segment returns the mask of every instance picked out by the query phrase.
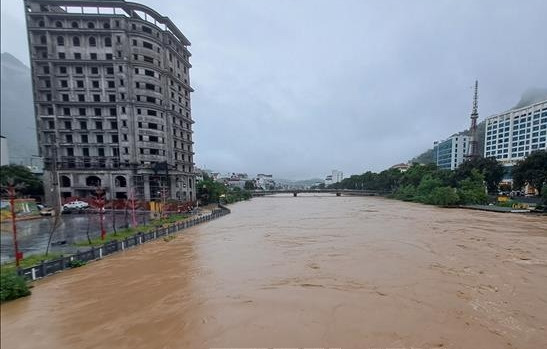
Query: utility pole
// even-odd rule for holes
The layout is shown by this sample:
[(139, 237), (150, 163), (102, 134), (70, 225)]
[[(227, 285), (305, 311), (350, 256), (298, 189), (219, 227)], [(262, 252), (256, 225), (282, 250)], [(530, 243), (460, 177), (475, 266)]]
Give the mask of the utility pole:
[(61, 214), (61, 202), (59, 186), (58, 165), (57, 150), (57, 146), (56, 135), (54, 134), (50, 137), (52, 137), (53, 146), (52, 147), (52, 161), (51, 168), (52, 186), (53, 194), (52, 201), (53, 199), (52, 207), (54, 208), (56, 216)]
[(45, 255), (47, 256), (51, 245), (51, 241), (56, 229), (59, 224), (61, 212), (61, 202), (59, 186), (58, 166), (57, 151), (57, 146), (56, 135), (52, 133), (51, 138), (52, 143), (51, 164), (51, 170), (52, 190), (53, 194), (52, 199), (52, 204), (54, 216), (53, 221), (49, 233), (48, 242)]
[(130, 199), (129, 197), (132, 213), (132, 224), (133, 228), (136, 228), (137, 226), (137, 221), (135, 209), (136, 208), (135, 195), (134, 189), (132, 188), (130, 192)]

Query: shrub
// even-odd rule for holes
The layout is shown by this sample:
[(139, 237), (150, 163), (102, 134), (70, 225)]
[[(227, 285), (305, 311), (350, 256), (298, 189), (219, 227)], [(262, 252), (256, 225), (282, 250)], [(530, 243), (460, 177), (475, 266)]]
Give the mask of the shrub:
[(0, 301), (2, 302), (11, 300), (30, 295), (31, 293), (25, 280), (14, 272), (2, 272), (0, 278)]
[(402, 187), (398, 189), (394, 195), (395, 198), (406, 201), (412, 201), (416, 195), (416, 189), (412, 184), (408, 184), (408, 185)]
[(432, 177), (431, 175), (425, 175), (422, 179), (420, 183), (417, 188), (417, 193), (415, 199), (420, 202), (424, 203), (428, 203), (430, 196), (434, 190), (442, 186), (442, 183), (440, 179)]
[(80, 267), (86, 265), (86, 262), (82, 260), (74, 259), (68, 263), (68, 266), (71, 268), (75, 268)]
[(471, 176), (459, 182), (459, 187), (458, 194), (462, 204), (483, 204), (488, 201), (488, 197), (486, 193), (484, 181), (484, 176), (475, 169), (471, 171)]
[(455, 189), (451, 187), (446, 186), (444, 187), (439, 187), (435, 188), (427, 198), (426, 203), (431, 204), (445, 206), (458, 204), (457, 203), (461, 200)]

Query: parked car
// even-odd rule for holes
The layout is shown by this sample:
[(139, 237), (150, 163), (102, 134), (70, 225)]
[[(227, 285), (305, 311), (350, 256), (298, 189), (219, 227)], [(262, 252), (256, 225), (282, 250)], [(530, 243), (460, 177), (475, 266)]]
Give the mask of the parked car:
[(89, 204), (83, 201), (72, 201), (74, 202), (70, 202), (63, 205), (63, 209), (72, 210), (78, 210), (85, 209), (89, 207)]
[(55, 212), (53, 208), (51, 207), (43, 207), (40, 211), (40, 215), (43, 216), (53, 216)]

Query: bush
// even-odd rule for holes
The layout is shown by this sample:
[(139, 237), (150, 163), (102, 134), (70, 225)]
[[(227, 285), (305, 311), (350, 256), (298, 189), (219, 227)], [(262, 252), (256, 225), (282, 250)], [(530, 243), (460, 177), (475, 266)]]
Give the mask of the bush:
[(483, 204), (488, 201), (488, 197), (486, 193), (484, 182), (484, 176), (475, 169), (471, 171), (471, 176), (459, 182), (459, 187), (458, 194), (462, 204)]
[(435, 188), (427, 198), (426, 203), (435, 205), (439, 205), (444, 206), (453, 205), (457, 204), (460, 200), (460, 198), (455, 189), (451, 187), (446, 186), (444, 187), (439, 187)]
[(393, 196), (398, 199), (406, 201), (412, 201), (416, 195), (416, 189), (411, 183), (407, 185), (399, 188)]
[(442, 186), (441, 180), (430, 175), (425, 175), (422, 179), (416, 190), (418, 191), (415, 197), (416, 201), (424, 203), (428, 203), (430, 197), (434, 190)]
[(68, 266), (71, 268), (75, 268), (80, 267), (86, 265), (86, 262), (81, 260), (75, 259), (68, 263)]
[(0, 278), (0, 301), (2, 302), (11, 300), (30, 295), (31, 293), (25, 280), (14, 272), (2, 272)]

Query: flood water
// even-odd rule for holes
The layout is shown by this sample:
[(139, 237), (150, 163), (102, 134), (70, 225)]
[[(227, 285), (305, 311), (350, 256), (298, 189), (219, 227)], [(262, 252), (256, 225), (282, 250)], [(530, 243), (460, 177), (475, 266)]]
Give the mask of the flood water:
[(1, 343), (4, 348), (372, 348), (547, 348), (547, 217), (440, 208), (373, 197), (299, 196), (258, 198), (231, 206), (232, 214), (185, 231), (170, 242), (160, 240), (36, 282), (32, 296), (1, 305)]

